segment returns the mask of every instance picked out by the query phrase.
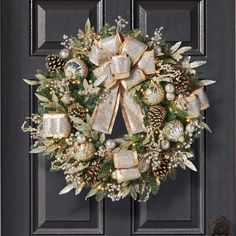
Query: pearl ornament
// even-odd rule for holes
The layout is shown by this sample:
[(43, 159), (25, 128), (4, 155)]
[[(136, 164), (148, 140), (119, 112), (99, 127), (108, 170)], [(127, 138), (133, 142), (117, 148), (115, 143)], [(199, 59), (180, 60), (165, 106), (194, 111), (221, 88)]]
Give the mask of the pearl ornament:
[(61, 100), (64, 104), (69, 105), (71, 103), (71, 99), (70, 94), (64, 94), (61, 99)]
[(67, 49), (62, 49), (59, 54), (61, 58), (66, 59), (69, 55), (69, 50)]
[(186, 127), (186, 131), (189, 133), (193, 133), (195, 129), (193, 125), (192, 124), (188, 124)]
[(170, 142), (167, 140), (162, 140), (161, 143), (161, 147), (163, 150), (167, 150), (170, 146)]
[(175, 88), (173, 84), (170, 83), (166, 85), (165, 88), (166, 93), (174, 93)]
[(79, 144), (85, 143), (86, 139), (86, 137), (82, 134), (78, 134), (76, 139)]
[(184, 136), (180, 136), (178, 141), (182, 143), (185, 141)]
[(105, 145), (107, 149), (111, 150), (115, 148), (116, 146), (115, 140), (114, 142), (112, 139), (110, 139), (106, 141)]
[(166, 96), (167, 100), (172, 101), (170, 100), (174, 100), (175, 96), (175, 94), (171, 93), (166, 93)]

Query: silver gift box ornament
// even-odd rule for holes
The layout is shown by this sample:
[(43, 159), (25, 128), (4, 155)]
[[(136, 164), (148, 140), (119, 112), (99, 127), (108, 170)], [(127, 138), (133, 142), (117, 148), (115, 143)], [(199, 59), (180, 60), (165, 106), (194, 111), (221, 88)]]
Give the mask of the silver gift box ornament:
[(61, 138), (69, 136), (69, 135), (71, 131), (71, 125), (69, 121), (69, 119), (67, 115), (62, 113), (59, 113), (55, 114), (44, 114), (43, 117), (43, 130), (42, 128), (43, 136), (46, 137)]

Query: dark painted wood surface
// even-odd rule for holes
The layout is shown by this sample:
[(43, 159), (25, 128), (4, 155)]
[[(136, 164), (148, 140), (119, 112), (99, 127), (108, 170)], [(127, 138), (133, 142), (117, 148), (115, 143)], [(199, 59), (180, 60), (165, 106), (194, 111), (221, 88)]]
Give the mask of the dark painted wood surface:
[[(235, 37), (234, 20), (235, 12), (233, 0), (224, 1), (216, 0), (154, 0), (150, 1), (142, 0), (99, 0), (10, 0), (2, 0), (2, 77), (2, 232), (2, 236), (27, 236), (32, 234), (41, 235), (87, 235), (128, 236), (133, 234), (146, 235), (210, 235), (209, 220), (216, 215), (223, 215), (230, 220), (230, 236), (236, 236), (235, 223), (235, 92)], [(213, 130), (213, 134), (206, 134), (195, 144), (196, 162), (199, 172), (195, 173), (179, 170), (176, 181), (169, 181), (161, 186), (160, 193), (147, 203), (138, 204), (128, 198), (118, 203), (114, 203), (109, 200), (98, 203), (93, 199), (84, 201), (85, 193), (77, 197), (72, 193), (62, 196), (57, 195), (65, 184), (63, 175), (59, 173), (49, 173), (49, 162), (42, 156), (32, 156), (28, 154), (30, 142), (29, 137), (21, 132), (20, 128), (25, 116), (36, 110), (36, 101), (33, 97), (33, 93), (21, 79), (30, 79), (34, 77), (36, 69), (44, 67), (44, 55), (60, 50), (60, 42), (64, 33), (69, 35), (76, 34), (78, 28), (82, 28), (88, 16), (98, 30), (104, 22), (112, 23), (119, 14), (130, 22), (129, 27), (141, 27), (146, 34), (151, 34), (154, 29), (164, 25), (163, 35), (168, 42), (183, 41), (183, 45), (191, 45), (194, 49), (189, 53), (196, 59), (207, 60), (208, 64), (202, 68), (204, 78), (216, 80), (217, 84), (208, 88), (207, 93), (211, 101), (211, 106), (206, 115), (206, 120)], [(116, 123), (114, 137), (124, 132), (121, 117)]]

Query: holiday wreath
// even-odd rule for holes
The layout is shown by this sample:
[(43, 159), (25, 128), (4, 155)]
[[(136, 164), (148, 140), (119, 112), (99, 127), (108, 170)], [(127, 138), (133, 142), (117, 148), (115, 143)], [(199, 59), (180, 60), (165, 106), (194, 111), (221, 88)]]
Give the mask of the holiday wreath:
[[(193, 139), (198, 137), (204, 128), (210, 130), (204, 120), (201, 112), (210, 106), (203, 87), (215, 81), (197, 79), (199, 75), (195, 68), (204, 64), (204, 61), (198, 61), (190, 62), (190, 56), (182, 55), (192, 47), (181, 47), (181, 41), (170, 47), (162, 38), (161, 28), (154, 31), (154, 37), (142, 36), (140, 29), (123, 32), (127, 22), (119, 16), (115, 26), (106, 25), (96, 34), (88, 19), (84, 32), (79, 29), (78, 36), (70, 38), (64, 35), (63, 49), (56, 55), (50, 55), (46, 57), (47, 74), (38, 71), (36, 75), (37, 80), (24, 80), (31, 85), (38, 85), (36, 95), (39, 102), (39, 112), (28, 117), (31, 121), (27, 126), (25, 121), (21, 129), (25, 132), (30, 132), (33, 143), (31, 153), (43, 153), (51, 158), (51, 170), (64, 172), (67, 185), (59, 194), (64, 194), (75, 188), (75, 194), (79, 194), (83, 188), (90, 188), (87, 198), (95, 195), (97, 200), (101, 200), (106, 196), (115, 201), (119, 200), (130, 194), (135, 200), (146, 201), (151, 193), (156, 194), (159, 189), (160, 183), (168, 177), (174, 177), (177, 167), (196, 169), (191, 160), (193, 156), (191, 149)], [(122, 114), (128, 134), (118, 138), (106, 140), (106, 134), (111, 134), (119, 105), (121, 106)]]

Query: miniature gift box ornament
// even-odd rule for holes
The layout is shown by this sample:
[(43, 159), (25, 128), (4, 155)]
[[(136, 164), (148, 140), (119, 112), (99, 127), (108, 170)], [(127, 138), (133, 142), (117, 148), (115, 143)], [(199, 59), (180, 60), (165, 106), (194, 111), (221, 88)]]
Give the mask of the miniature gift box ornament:
[(46, 137), (61, 138), (69, 136), (69, 135), (71, 131), (71, 125), (70, 123), (67, 115), (62, 113), (57, 113), (55, 114), (44, 114), (43, 117), (43, 130), (42, 128), (43, 136)]

